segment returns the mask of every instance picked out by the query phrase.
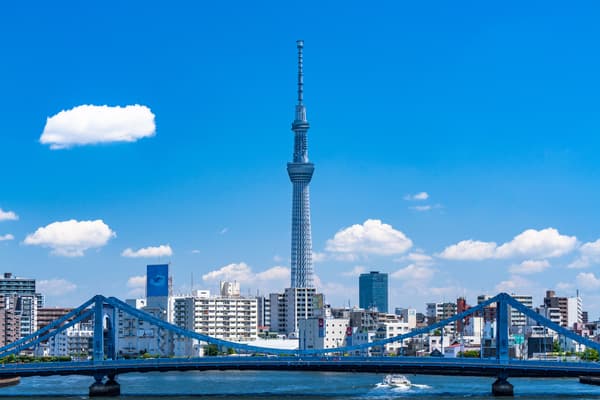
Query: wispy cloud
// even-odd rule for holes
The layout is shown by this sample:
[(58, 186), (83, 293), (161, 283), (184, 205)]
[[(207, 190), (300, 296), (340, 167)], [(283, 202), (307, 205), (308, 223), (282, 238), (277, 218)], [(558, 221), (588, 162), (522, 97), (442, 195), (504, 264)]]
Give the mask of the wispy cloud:
[(412, 194), (408, 194), (404, 196), (404, 199), (408, 201), (419, 201), (426, 200), (430, 197), (428, 193), (426, 192), (418, 192), (420, 193)]
[(11, 234), (3, 234), (5, 235), (0, 235), (0, 242), (3, 241), (7, 241), (14, 240), (14, 236)]
[(17, 214), (15, 212), (11, 211), (5, 211), (0, 208), (0, 221), (5, 221), (18, 220), (19, 218)]
[(525, 260), (519, 264), (513, 265), (509, 268), (509, 271), (514, 274), (533, 274), (542, 272), (550, 267), (550, 263), (546, 260)]
[(67, 294), (72, 292), (77, 289), (77, 285), (69, 281), (64, 279), (54, 278), (55, 279), (43, 280), (38, 280), (36, 283), (37, 290), (41, 293), (45, 295), (54, 296), (59, 296)]
[(363, 266), (355, 266), (352, 270), (348, 271), (342, 273), (343, 276), (353, 277), (357, 277), (366, 272), (366, 268)]
[(140, 276), (131, 276), (127, 281), (126, 286), (130, 289), (128, 295), (135, 298), (145, 296), (146, 278), (145, 274)]

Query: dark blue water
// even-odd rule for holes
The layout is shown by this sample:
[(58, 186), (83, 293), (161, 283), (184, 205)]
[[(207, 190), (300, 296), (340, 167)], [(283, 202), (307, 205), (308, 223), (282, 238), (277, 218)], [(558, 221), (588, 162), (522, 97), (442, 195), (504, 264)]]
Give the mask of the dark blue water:
[[(493, 379), (473, 377), (448, 377), (413, 375), (407, 376), (414, 385), (407, 391), (376, 386), (385, 376), (380, 374), (325, 373), (321, 372), (294, 372), (216, 371), (212, 372), (183, 372), (132, 374), (119, 376), (123, 398), (132, 399), (158, 398), (185, 399), (211, 398), (221, 400), (240, 399), (244, 400), (275, 399), (330, 400), (352, 399), (361, 400), (381, 400), (406, 398), (425, 399), (454, 399), (458, 398), (481, 399), (491, 399), (490, 390)], [(53, 398), (86, 398), (92, 378), (79, 376), (64, 377), (44, 377), (24, 378), (19, 386), (0, 388), (0, 395), (4, 398), (17, 398), (23, 396)], [(600, 387), (580, 384), (577, 379), (520, 379), (514, 378), (509, 380), (514, 386), (516, 398), (524, 399), (600, 399)]]

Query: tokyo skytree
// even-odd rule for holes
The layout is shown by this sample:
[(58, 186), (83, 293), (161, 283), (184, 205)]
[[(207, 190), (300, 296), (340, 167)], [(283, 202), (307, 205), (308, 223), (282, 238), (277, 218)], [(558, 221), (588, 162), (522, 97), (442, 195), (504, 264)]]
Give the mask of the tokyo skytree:
[(314, 164), (308, 161), (308, 149), (307, 132), (309, 128), (309, 124), (306, 118), (306, 109), (303, 103), (303, 57), (302, 53), (304, 44), (302, 40), (297, 40), (298, 58), (298, 92), (297, 104), (295, 108), (295, 118), (292, 124), (292, 130), (294, 134), (294, 146), (293, 161), (287, 164), (288, 174), (293, 186), (292, 223), (291, 250), (291, 288), (313, 288), (312, 250), (309, 185), (314, 171)]

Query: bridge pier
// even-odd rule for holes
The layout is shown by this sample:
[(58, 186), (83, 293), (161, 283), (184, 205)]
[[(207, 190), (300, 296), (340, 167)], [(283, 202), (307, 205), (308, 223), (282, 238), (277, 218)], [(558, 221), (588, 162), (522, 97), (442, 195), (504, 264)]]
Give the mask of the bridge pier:
[(507, 377), (500, 376), (492, 385), (492, 392), (493, 396), (502, 397), (510, 397), (514, 396), (514, 392), (512, 384), (508, 382)]
[(98, 375), (94, 376), (95, 381), (89, 388), (89, 397), (103, 397), (120, 396), (120, 384), (116, 381), (114, 373), (113, 375), (109, 375), (107, 380), (104, 384), (103, 381), (104, 375)]

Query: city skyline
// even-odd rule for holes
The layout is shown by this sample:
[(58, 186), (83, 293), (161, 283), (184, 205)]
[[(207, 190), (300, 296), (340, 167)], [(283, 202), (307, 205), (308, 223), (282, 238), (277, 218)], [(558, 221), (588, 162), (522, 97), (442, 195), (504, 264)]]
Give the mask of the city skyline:
[[(290, 284), (289, 180), (282, 168), (289, 159), (289, 106), (294, 99), (296, 39), (307, 42), (307, 102), (311, 111), (311, 159), (319, 164), (319, 178), (313, 182), (312, 224), (316, 288), (334, 305), (358, 303), (358, 275), (375, 269), (389, 274), (391, 306), (417, 307), (427, 302), (502, 291), (533, 295), (538, 305), (546, 288), (571, 297), (578, 287), (592, 319), (600, 314), (600, 272), (600, 229), (589, 221), (599, 220), (598, 150), (597, 71), (600, 60), (593, 50), (599, 29), (587, 11), (568, 9), (557, 2), (544, 3), (543, 14), (534, 5), (518, 5), (518, 16), (499, 12), (490, 5), (472, 5), (467, 11), (439, 6), (439, 15), (422, 6), (385, 3), (376, 11), (352, 5), (341, 7), (308, 2), (298, 15), (313, 25), (280, 19), (292, 9), (273, 3), (256, 8), (189, 5), (189, 12), (143, 4), (109, 5), (93, 12), (81, 5), (73, 4), (72, 19), (44, 3), (32, 11), (12, 4), (0, 18), (0, 31), (6, 42), (6, 61), (0, 68), (4, 178), (0, 195), (0, 254), (3, 271), (38, 279), (51, 305), (75, 305), (97, 292), (124, 298), (139, 295), (146, 264), (171, 261), (177, 292), (189, 290), (192, 272), (197, 286), (215, 290), (219, 280), (238, 279), (244, 291), (270, 293)], [(123, 129), (116, 134), (107, 117)], [(79, 130), (82, 120), (88, 124), (84, 134)]]

